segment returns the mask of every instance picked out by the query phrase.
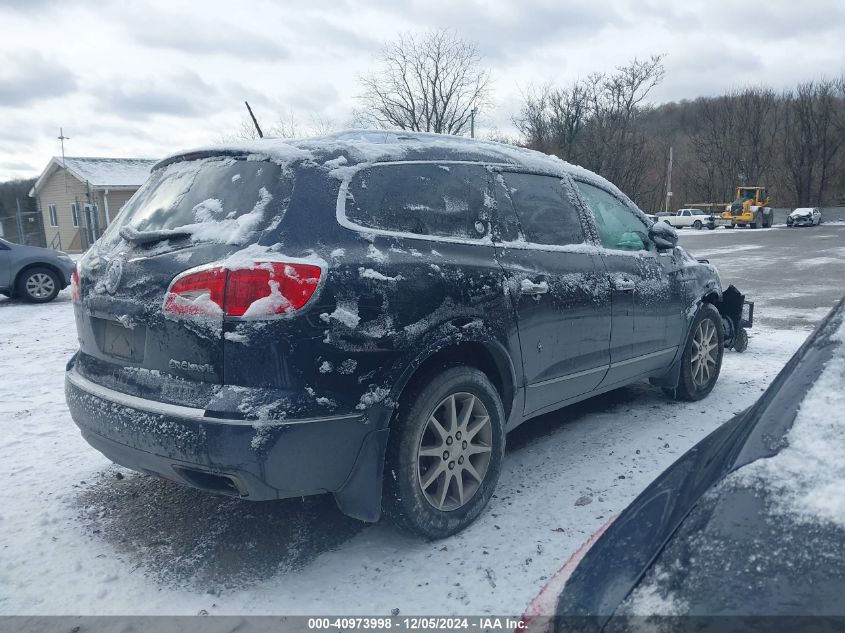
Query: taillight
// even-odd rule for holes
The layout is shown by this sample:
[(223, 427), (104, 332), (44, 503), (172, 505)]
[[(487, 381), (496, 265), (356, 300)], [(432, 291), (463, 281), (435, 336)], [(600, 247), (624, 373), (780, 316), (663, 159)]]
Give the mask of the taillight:
[(287, 313), (302, 308), (314, 294), (321, 274), (321, 269), (315, 265), (296, 263), (274, 263), (259, 263), (253, 268), (232, 270), (228, 272), (228, 279), (226, 287), (225, 314), (231, 316), (264, 316)]
[(81, 293), (79, 277), (78, 272), (78, 268), (74, 268), (73, 272), (71, 276), (70, 293), (72, 302), (77, 303), (81, 302)]
[(226, 270), (220, 267), (214, 267), (186, 273), (177, 277), (172, 283), (165, 297), (164, 306), (164, 311), (182, 315), (219, 316), (223, 313), (224, 297), (226, 281)]
[(312, 297), (317, 287), (321, 274), (320, 266), (300, 263), (258, 262), (247, 268), (229, 269), (222, 267), (206, 268), (181, 274), (172, 282), (164, 301), (164, 311), (175, 314), (208, 316), (263, 317), (289, 313), (303, 307)]

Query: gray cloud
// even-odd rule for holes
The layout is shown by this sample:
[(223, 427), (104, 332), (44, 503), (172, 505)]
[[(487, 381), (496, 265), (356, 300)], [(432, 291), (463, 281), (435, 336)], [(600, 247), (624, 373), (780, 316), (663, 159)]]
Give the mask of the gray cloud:
[(377, 51), (382, 46), (382, 42), (367, 35), (360, 30), (351, 29), (333, 24), (321, 16), (305, 18), (295, 18), (291, 20), (290, 25), (294, 34), (308, 43), (309, 47), (318, 53), (333, 52), (337, 55), (350, 53), (367, 54)]
[(322, 82), (308, 86), (306, 91), (305, 86), (301, 86), (299, 90), (294, 90), (293, 93), (287, 100), (291, 107), (307, 112), (318, 114), (322, 114), (333, 106), (339, 99), (339, 94), (335, 86), (329, 83)]
[(724, 93), (732, 89), (764, 83), (774, 87), (781, 87), (772, 84), (771, 80), (761, 82), (760, 77), (765, 68), (760, 53), (726, 46), (712, 47), (703, 47), (697, 40), (687, 49), (670, 54), (665, 60), (666, 74), (664, 81), (654, 91), (651, 98), (656, 102), (687, 99), (693, 99), (700, 96), (712, 96)]
[(720, 26), (725, 30), (714, 39), (713, 46), (719, 46), (728, 43), (744, 43), (752, 47), (757, 42), (773, 41), (811, 36), (816, 37), (827, 32), (840, 30), (845, 19), (845, 5), (835, 0), (804, 0), (767, 3), (764, 10), (754, 3), (739, 3), (728, 0), (711, 0), (697, 3), (667, 3), (651, 0), (636, 9), (642, 14), (659, 21), (672, 30), (692, 32), (701, 31), (710, 31), (717, 35)]
[[(536, 83), (564, 85), (592, 71), (608, 71), (634, 57), (666, 52), (666, 79), (649, 97), (655, 102), (718, 94), (743, 85), (767, 85), (779, 90), (816, 76), (841, 74), (845, 28), (845, 4), (840, 0), (769, 0), (765, 9), (733, 0), (447, 0), (310, 0), (306, 3), (235, 3), (222, 0), (207, 0), (196, 7), (159, 0), (139, 4), (106, 0), (0, 0), (0, 20), (7, 26), (0, 44), (0, 152), (4, 161), (42, 165), (57, 149), (58, 125), (63, 125), (78, 153), (159, 155), (177, 146), (201, 144), (235, 128), (244, 116), (243, 100), (247, 98), (264, 124), (289, 113), (305, 125), (311, 116), (331, 118), (341, 126), (356, 107), (357, 75), (376, 68), (375, 52), (405, 29), (453, 28), (459, 36), (478, 42), (483, 65), (492, 72), (495, 108), (481, 114), (479, 125), (514, 134), (509, 118), (520, 108), (520, 93)], [(0, 167), (0, 179), (14, 171)]]
[(77, 79), (69, 69), (54, 60), (49, 60), (38, 52), (25, 52), (25, 53), (7, 56), (0, 66), (3, 70), (0, 76), (0, 106), (14, 107), (27, 105), (37, 101), (66, 95), (77, 90)]
[(18, 161), (0, 161), (0, 169), (18, 172), (34, 172), (38, 169), (36, 167), (26, 162)]
[(195, 17), (181, 18), (174, 16), (160, 16), (156, 21), (155, 28), (133, 29), (134, 38), (139, 43), (148, 47), (170, 49), (197, 55), (226, 55), (239, 58), (259, 60), (282, 60), (289, 57), (289, 51), (279, 41), (254, 32), (246, 31), (232, 24), (198, 24)]
[(160, 140), (143, 125), (134, 125), (130, 123), (100, 123), (96, 121), (92, 121), (82, 128), (74, 131), (84, 137), (94, 139), (101, 139), (105, 141), (112, 141), (115, 139), (124, 137), (131, 138), (136, 141), (155, 141)]
[(545, 46), (564, 43), (574, 44), (579, 39), (597, 37), (604, 28), (629, 25), (629, 20), (621, 12), (600, 2), (581, 0), (558, 2), (546, 0), (527, 0), (508, 6), (506, 10), (499, 10), (474, 2), (442, 2), (438, 5), (427, 0), (382, 0), (377, 3), (382, 10), (400, 17), (410, 18), (422, 28), (453, 28), (464, 37), (476, 41), (485, 59), (493, 62), (530, 57), (534, 51)]
[(116, 79), (98, 92), (99, 108), (119, 117), (144, 119), (156, 115), (168, 115), (180, 117), (193, 117), (213, 111), (219, 108), (218, 90), (193, 73), (186, 72), (162, 78), (133, 80)]
[(60, 4), (60, 0), (0, 0), (0, 10), (6, 10), (24, 13), (31, 13), (45, 10)]

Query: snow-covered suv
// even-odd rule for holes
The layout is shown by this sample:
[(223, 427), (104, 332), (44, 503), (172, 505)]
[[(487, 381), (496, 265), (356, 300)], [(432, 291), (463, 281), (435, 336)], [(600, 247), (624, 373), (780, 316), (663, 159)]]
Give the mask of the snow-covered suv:
[(331, 492), (343, 512), (367, 521), (377, 521), (383, 508), (403, 527), (429, 537), (443, 537), (468, 525), (488, 503), (500, 473), (507, 431), (536, 416), (647, 377), (677, 398), (700, 399), (713, 389), (723, 357), (722, 288), (716, 270), (676, 247), (677, 234), (663, 223), (652, 225), (629, 199), (604, 179), (552, 157), (503, 145), (438, 135), (354, 131), (303, 141), (267, 140), (176, 154), (162, 161), (97, 244), (80, 261), (73, 289), (80, 348), (66, 369), (66, 396), (73, 418), (90, 444), (119, 464), (214, 492), (261, 500)]

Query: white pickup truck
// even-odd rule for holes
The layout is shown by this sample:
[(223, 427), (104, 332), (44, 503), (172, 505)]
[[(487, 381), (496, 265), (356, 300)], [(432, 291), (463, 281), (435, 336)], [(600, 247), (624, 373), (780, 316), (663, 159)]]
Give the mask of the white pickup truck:
[(715, 216), (700, 209), (690, 208), (680, 209), (674, 213), (657, 213), (658, 221), (663, 221), (675, 228), (680, 228), (691, 227), (699, 230), (704, 228), (713, 229), (716, 227), (716, 220)]

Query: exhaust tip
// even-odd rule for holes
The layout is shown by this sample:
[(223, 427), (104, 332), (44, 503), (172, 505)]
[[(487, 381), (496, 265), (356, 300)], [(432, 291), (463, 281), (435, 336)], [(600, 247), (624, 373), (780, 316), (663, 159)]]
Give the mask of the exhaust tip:
[(248, 492), (241, 482), (235, 476), (207, 472), (173, 465), (173, 468), (182, 479), (191, 486), (214, 493), (230, 496), (243, 497), (248, 496)]

